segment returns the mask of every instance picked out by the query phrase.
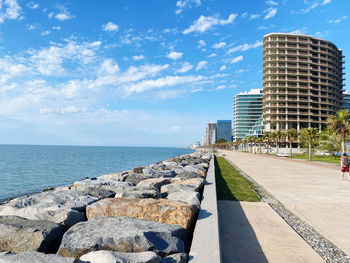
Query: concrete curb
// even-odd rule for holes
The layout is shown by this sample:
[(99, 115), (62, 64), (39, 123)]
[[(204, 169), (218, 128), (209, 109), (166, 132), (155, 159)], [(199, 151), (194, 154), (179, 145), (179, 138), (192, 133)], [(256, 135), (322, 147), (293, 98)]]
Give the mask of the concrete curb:
[(215, 172), (214, 155), (212, 157), (209, 168), (207, 173), (206, 184), (204, 188), (200, 211), (199, 212), (197, 222), (194, 231), (191, 249), (189, 255), (189, 262), (194, 263), (221, 263), (220, 244), (219, 233), (217, 200), (215, 176)]

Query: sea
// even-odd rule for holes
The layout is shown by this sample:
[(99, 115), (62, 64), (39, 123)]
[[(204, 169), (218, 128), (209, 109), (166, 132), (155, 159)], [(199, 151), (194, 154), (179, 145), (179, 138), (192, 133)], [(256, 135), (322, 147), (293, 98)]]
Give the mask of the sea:
[(31, 145), (0, 145), (0, 200), (6, 199), (22, 195), (41, 191), (46, 188), (68, 185), (88, 177), (96, 177), (105, 174), (114, 172), (127, 170), (139, 166), (144, 166), (177, 156), (193, 152), (193, 150), (184, 148), (150, 147), (113, 147), (91, 146), (53, 146)]

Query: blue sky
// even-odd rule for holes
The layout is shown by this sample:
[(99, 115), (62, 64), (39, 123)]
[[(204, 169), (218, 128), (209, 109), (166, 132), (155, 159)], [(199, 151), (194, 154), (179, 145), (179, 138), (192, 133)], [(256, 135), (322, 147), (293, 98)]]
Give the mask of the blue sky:
[[(185, 146), (201, 139), (207, 123), (221, 119), (233, 119), (233, 96), (239, 92), (262, 87), (262, 39), (264, 35), (273, 32), (302, 33), (329, 40), (341, 48), (346, 56), (350, 56), (350, 2), (346, 0), (271, 0), (267, 1), (239, 0), (232, 1), (224, 0), (110, 0), (38, 1), (0, 0), (0, 144), (57, 144), (80, 145)], [(345, 77), (349, 76), (348, 68)]]

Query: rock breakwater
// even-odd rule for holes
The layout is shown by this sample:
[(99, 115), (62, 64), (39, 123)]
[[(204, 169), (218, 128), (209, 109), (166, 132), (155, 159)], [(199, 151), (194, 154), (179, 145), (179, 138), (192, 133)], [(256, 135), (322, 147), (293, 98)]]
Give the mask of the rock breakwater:
[[(212, 153), (205, 151), (197, 151), (191, 154), (180, 156), (145, 167), (136, 167), (131, 170), (103, 175), (96, 178), (89, 178), (76, 182), (70, 186), (60, 187), (53, 190), (16, 198), (8, 201), (0, 206), (0, 262), (78, 262), (84, 263), (115, 262), (143, 263), (150, 262), (187, 262), (187, 256), (190, 240), (195, 223), (197, 213), (200, 207), (200, 197), (205, 183), (205, 179)], [(38, 258), (34, 261), (30, 258)]]

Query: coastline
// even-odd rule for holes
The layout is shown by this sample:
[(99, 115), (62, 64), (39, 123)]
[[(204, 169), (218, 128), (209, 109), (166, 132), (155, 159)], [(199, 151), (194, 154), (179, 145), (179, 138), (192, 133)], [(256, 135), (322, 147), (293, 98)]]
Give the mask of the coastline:
[[(169, 245), (165, 251), (163, 242), (155, 256), (163, 258), (177, 254), (181, 257), (188, 257), (193, 230), (196, 223), (207, 170), (211, 157), (210, 153), (201, 149), (188, 154), (180, 155), (151, 164), (144, 167), (135, 167), (129, 170), (107, 174), (94, 178), (86, 178), (71, 185), (58, 187), (50, 191), (24, 195), (19, 197), (5, 199), (0, 201), (0, 218), (8, 215), (9, 221), (13, 220), (12, 216), (18, 216), (33, 220), (47, 220), (60, 225), (69, 230), (63, 236), (60, 248), (53, 248), (57, 253), (66, 257), (73, 257), (77, 259), (83, 254), (74, 252), (71, 248), (72, 243), (67, 245), (65, 237), (76, 226), (92, 224), (104, 217), (112, 227), (116, 227), (113, 220), (122, 220), (125, 227), (130, 223), (139, 225), (141, 221), (145, 225), (160, 224), (155, 229), (162, 228), (168, 225), (183, 233), (179, 236), (168, 229), (164, 232), (174, 236), (180, 243), (174, 247), (170, 241), (166, 241)], [(61, 199), (65, 199), (63, 207), (52, 203)], [(123, 250), (118, 252), (136, 253), (136, 251)], [(115, 210), (111, 214), (107, 214), (111, 211), (110, 204)], [(69, 202), (75, 203), (70, 208)], [(96, 249), (86, 249), (91, 252)], [(140, 212), (135, 214), (135, 209)], [(14, 249), (10, 252), (17, 253)], [(73, 211), (74, 217), (69, 211)], [(90, 234), (89, 238), (95, 236)], [(77, 231), (76, 236), (81, 232)], [(105, 207), (101, 211), (100, 207)], [(5, 249), (0, 247), (0, 251)], [(109, 237), (113, 239), (118, 237)]]

